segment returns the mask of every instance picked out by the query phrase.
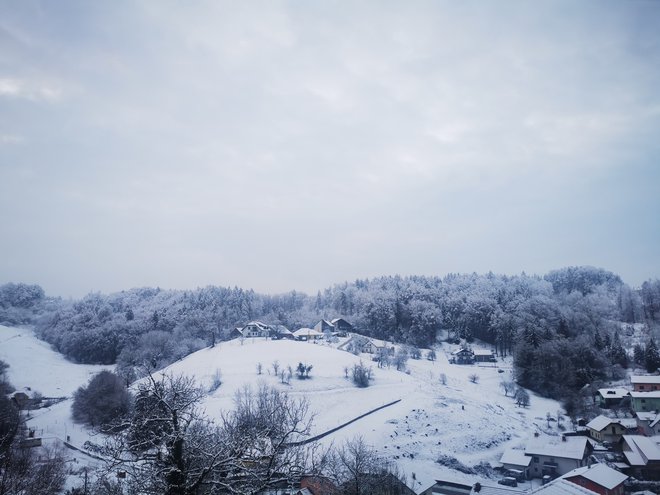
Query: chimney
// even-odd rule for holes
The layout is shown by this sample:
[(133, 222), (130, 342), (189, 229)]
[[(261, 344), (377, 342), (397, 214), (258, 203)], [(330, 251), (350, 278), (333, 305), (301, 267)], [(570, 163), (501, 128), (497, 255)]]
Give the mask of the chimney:
[(539, 432), (537, 431), (534, 432), (534, 437), (539, 437)]
[(566, 436), (564, 435), (561, 436), (562, 442), (566, 442)]

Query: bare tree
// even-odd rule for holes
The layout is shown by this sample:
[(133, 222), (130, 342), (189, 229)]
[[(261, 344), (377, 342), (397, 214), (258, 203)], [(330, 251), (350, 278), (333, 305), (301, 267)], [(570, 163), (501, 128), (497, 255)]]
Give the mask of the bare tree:
[(478, 375), (475, 373), (468, 375), (468, 377), (469, 381), (476, 384), (477, 383), (479, 382), (479, 375)]
[(394, 466), (381, 458), (373, 448), (367, 445), (361, 437), (358, 437), (347, 441), (330, 455), (327, 470), (339, 488), (338, 494), (347, 495), (360, 495), (381, 494), (396, 495), (411, 492), (406, 487), (404, 477), (399, 474)]
[(180, 376), (164, 375), (158, 378), (150, 375), (138, 387), (134, 412), (130, 420), (117, 427), (117, 433), (110, 441), (103, 452), (114, 461), (106, 467), (108, 472), (118, 468), (126, 472), (131, 489), (139, 493), (156, 493), (170, 495), (189, 495), (201, 493), (253, 493), (298, 474), (306, 468), (305, 447), (295, 444), (308, 435), (311, 422), (307, 402), (293, 401), (284, 393), (262, 386), (255, 392), (247, 388), (240, 391), (235, 398), (235, 410), (225, 415), (217, 425), (200, 412), (199, 403), (205, 394), (192, 379)]
[(500, 386), (503, 390), (506, 396), (508, 397), (510, 393), (513, 395), (516, 389), (516, 383), (510, 380), (503, 380), (500, 382)]

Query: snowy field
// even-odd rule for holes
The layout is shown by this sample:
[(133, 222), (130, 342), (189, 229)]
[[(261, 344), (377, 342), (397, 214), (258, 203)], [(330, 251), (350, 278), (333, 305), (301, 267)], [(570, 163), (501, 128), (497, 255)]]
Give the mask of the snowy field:
[[(221, 373), (222, 385), (205, 400), (204, 407), (208, 416), (215, 417), (232, 406), (236, 391), (246, 385), (255, 387), (262, 382), (286, 391), (293, 397), (307, 397), (315, 414), (313, 434), (321, 433), (386, 403), (400, 399), (399, 403), (368, 416), (324, 438), (323, 445), (339, 444), (346, 439), (360, 435), (386, 457), (395, 461), (416, 491), (426, 488), (437, 478), (474, 482), (484, 477), (463, 473), (436, 463), (440, 456), (453, 457), (470, 468), (481, 462), (496, 463), (505, 448), (523, 446), (535, 431), (557, 435), (556, 424), (547, 429), (546, 413), (556, 414), (559, 407), (557, 402), (531, 395), (531, 407), (518, 408), (511, 397), (505, 397), (499, 384), (502, 379), (511, 379), (511, 362), (497, 363), (500, 368), (449, 364), (446, 355), (450, 348), (437, 348), (438, 361), (408, 360), (408, 373), (389, 369), (379, 369), (368, 354), (356, 356), (326, 344), (256, 339), (244, 339), (221, 343), (214, 348), (203, 349), (169, 366), (167, 372), (193, 376), (205, 387), (210, 386), (217, 369)], [(68, 396), (97, 372), (112, 367), (72, 364), (27, 330), (0, 326), (0, 358), (10, 365), (10, 379), (19, 391), (27, 387), (46, 396)], [(70, 399), (50, 408), (34, 412), (28, 423), (47, 439), (64, 439), (68, 436), (73, 445), (80, 446), (88, 439), (94, 440), (87, 429), (73, 423), (70, 418)], [(344, 369), (360, 361), (373, 367), (374, 379), (370, 387), (364, 389), (356, 388), (344, 375)], [(276, 359), (282, 368), (290, 365), (295, 371), (289, 385), (281, 384), (271, 365)], [(311, 378), (303, 381), (296, 378), (295, 369), (299, 362), (312, 365)], [(91, 462), (82, 455), (71, 451), (79, 464)], [(478, 383), (472, 383), (468, 377), (473, 374), (479, 375)], [(262, 363), (262, 375), (257, 374), (257, 363)], [(440, 375), (446, 375), (446, 385), (441, 384)]]

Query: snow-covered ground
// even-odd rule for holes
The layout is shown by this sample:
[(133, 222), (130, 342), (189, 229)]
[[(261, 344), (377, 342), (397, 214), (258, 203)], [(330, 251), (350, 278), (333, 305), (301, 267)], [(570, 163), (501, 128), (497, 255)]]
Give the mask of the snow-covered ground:
[[(557, 402), (531, 395), (531, 407), (518, 408), (511, 397), (505, 397), (499, 384), (502, 379), (511, 379), (511, 362), (497, 363), (501, 367), (451, 365), (440, 348), (437, 361), (408, 360), (408, 373), (389, 369), (379, 369), (368, 354), (356, 356), (327, 344), (257, 339), (226, 342), (194, 353), (168, 367), (165, 371), (195, 377), (202, 386), (210, 386), (217, 369), (221, 371), (222, 385), (205, 400), (204, 408), (211, 418), (232, 407), (235, 392), (246, 385), (256, 386), (262, 382), (286, 391), (293, 397), (307, 397), (315, 414), (313, 433), (321, 433), (388, 402), (401, 399), (399, 403), (376, 412), (324, 438), (322, 442), (327, 445), (360, 435), (386, 457), (396, 462), (416, 491), (426, 488), (439, 478), (470, 482), (478, 481), (478, 476), (465, 474), (436, 463), (439, 456), (450, 456), (470, 467), (482, 462), (496, 462), (506, 448), (521, 446), (537, 431), (547, 432), (546, 412), (555, 414), (559, 407)], [(18, 390), (28, 387), (47, 396), (69, 395), (95, 373), (109, 367), (74, 364), (68, 361), (27, 330), (0, 326), (0, 358), (10, 364), (10, 378)], [(36, 411), (28, 423), (47, 438), (69, 438), (73, 445), (82, 446), (91, 433), (70, 420), (70, 400), (47, 409)], [(374, 380), (368, 388), (357, 388), (344, 376), (344, 369), (360, 361), (373, 367)], [(292, 366), (294, 373), (289, 385), (281, 384), (271, 366), (276, 359), (282, 367)], [(312, 365), (311, 378), (303, 381), (296, 378), (295, 369), (299, 362)], [(473, 374), (479, 375), (478, 383), (472, 383), (468, 377)], [(262, 375), (257, 374), (257, 363), (262, 363)], [(86, 462), (82, 455), (71, 453), (81, 462)], [(549, 429), (549, 434), (557, 434), (556, 425)], [(441, 383), (441, 374), (446, 375), (446, 385)]]

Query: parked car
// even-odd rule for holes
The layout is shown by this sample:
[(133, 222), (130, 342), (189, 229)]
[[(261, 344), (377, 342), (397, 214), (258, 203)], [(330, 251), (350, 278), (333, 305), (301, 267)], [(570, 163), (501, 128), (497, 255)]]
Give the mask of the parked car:
[(499, 484), (507, 486), (516, 487), (517, 487), (517, 480), (513, 477), (508, 476), (498, 480)]

